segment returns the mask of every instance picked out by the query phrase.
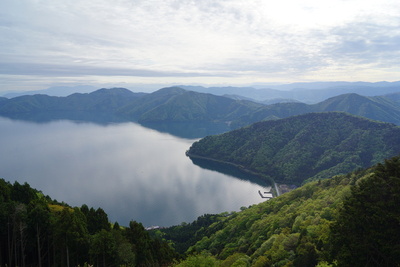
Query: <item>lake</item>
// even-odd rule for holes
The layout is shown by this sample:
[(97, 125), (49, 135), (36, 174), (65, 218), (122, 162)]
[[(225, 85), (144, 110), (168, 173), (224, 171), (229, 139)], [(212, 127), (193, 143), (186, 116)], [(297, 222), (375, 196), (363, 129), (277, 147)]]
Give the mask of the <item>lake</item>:
[(87, 205), (96, 208), (101, 207), (108, 215), (111, 222), (117, 221), (122, 225), (128, 225), (130, 220), (141, 222), (145, 226), (168, 226), (192, 221), (202, 214), (239, 211), (242, 206), (247, 206), (264, 201), (257, 191), (268, 191), (268, 185), (250, 178), (242, 177), (238, 178), (199, 166), (186, 157), (185, 152), (196, 139), (184, 138), (147, 128), (132, 122), (101, 124), (90, 122), (77, 122), (66, 120), (41, 123), (13, 120), (0, 117), (0, 177), (11, 182), (27, 183), (54, 199), (65, 202), (73, 206)]

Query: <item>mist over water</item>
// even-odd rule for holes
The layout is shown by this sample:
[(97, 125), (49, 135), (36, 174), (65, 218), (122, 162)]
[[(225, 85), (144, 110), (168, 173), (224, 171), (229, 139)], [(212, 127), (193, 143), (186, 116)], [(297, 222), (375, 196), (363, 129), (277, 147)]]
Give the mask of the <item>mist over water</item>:
[(226, 211), (237, 211), (243, 206), (247, 206), (264, 201), (258, 194), (258, 190), (264, 190), (264, 185), (240, 179), (195, 165), (189, 158), (185, 156), (185, 152), (195, 140), (182, 138), (152, 130), (131, 122), (102, 125), (92, 123), (76, 122), (64, 120), (45, 123), (38, 123), (12, 120), (0, 117), (0, 177), (11, 182), (17, 181), (21, 183), (28, 182), (32, 187), (42, 191), (46, 195), (74, 206), (86, 204), (90, 207), (103, 208), (109, 216), (111, 222), (117, 221), (122, 225), (127, 225), (131, 219), (141, 222), (146, 226), (157, 225), (166, 226), (189, 222), (206, 213), (220, 213)]

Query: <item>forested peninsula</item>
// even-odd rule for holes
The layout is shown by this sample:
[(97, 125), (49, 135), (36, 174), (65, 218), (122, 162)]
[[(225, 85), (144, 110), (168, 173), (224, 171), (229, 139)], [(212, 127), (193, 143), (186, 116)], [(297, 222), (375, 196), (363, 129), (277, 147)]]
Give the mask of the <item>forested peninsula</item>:
[(400, 150), (400, 128), (392, 124), (374, 121), (340, 112), (326, 112), (324, 113), (312, 113), (290, 117), (284, 119), (259, 122), (243, 128), (219, 135), (208, 136), (192, 144), (186, 155), (193, 158), (200, 157), (206, 159), (233, 164), (242, 168), (258, 174), (266, 179), (272, 179), (277, 182), (301, 185), (305, 181), (331, 177), (338, 174), (344, 174), (359, 168), (366, 168), (384, 160), (397, 155)]

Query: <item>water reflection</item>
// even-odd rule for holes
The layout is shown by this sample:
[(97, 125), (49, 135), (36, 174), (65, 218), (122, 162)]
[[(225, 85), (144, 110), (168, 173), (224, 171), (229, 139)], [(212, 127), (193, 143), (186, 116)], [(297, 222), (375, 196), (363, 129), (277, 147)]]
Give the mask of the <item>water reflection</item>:
[[(53, 111), (51, 112), (40, 112), (18, 113), (12, 114), (8, 116), (11, 119), (39, 123), (48, 123), (63, 120), (68, 120), (76, 122), (76, 123), (87, 122), (93, 123), (105, 126), (111, 124), (127, 122), (133, 122), (120, 116), (115, 115), (109, 112), (103, 112), (95, 111), (97, 112), (79, 111)], [(138, 123), (147, 128), (153, 129), (163, 133), (168, 133), (178, 137), (192, 139), (201, 138), (205, 136), (219, 134), (230, 130), (229, 126), (225, 123), (199, 122), (160, 122), (156, 123)]]
[(31, 186), (56, 199), (77, 206), (84, 204), (95, 207), (102, 207), (109, 215), (111, 221), (116, 221), (125, 226), (131, 220), (141, 221), (145, 226), (156, 225), (166, 226), (191, 221), (203, 214), (239, 210), (241, 206), (247, 206), (263, 201), (258, 192), (264, 186), (250, 181), (237, 179), (218, 172), (202, 168), (192, 163), (184, 154), (194, 140), (181, 138), (146, 128), (131, 122), (103, 125), (92, 123), (76, 123), (69, 121), (58, 121), (42, 124), (0, 118), (0, 146), (2, 150), (0, 157), (0, 177), (10, 181), (28, 182)]
[(141, 123), (142, 126), (156, 130), (163, 133), (168, 133), (178, 137), (191, 139), (195, 139), (204, 137), (210, 135), (214, 135), (229, 131), (230, 129), (227, 124), (223, 123), (217, 123), (195, 122), (171, 122), (167, 123), (163, 122), (161, 123)]
[(242, 169), (226, 163), (218, 162), (201, 158), (194, 157), (190, 157), (191, 161), (196, 165), (204, 169), (206, 169), (219, 172), (232, 177), (240, 179), (245, 181), (249, 181), (253, 183), (258, 184), (262, 186), (270, 186), (273, 184), (273, 180), (269, 177), (264, 176), (262, 177), (258, 175), (250, 173)]

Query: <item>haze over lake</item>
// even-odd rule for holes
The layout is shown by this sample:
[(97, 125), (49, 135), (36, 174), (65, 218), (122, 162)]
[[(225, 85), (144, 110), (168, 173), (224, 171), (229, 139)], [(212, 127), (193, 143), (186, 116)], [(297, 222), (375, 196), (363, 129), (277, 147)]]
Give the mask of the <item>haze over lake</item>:
[(118, 123), (103, 125), (86, 122), (75, 122), (66, 120), (44, 123), (40, 123), (12, 120), (0, 117), (0, 146), (2, 151), (0, 155), (0, 177), (11, 182), (17, 181), (21, 183), (28, 182), (32, 187), (42, 191), (46, 195), (74, 206), (86, 204), (90, 207), (103, 208), (109, 216), (111, 222), (117, 221), (122, 225), (128, 225), (130, 220), (136, 220), (146, 226), (157, 225), (166, 226), (189, 222), (206, 213), (220, 213), (226, 211), (238, 211), (240, 207), (255, 204), (265, 200), (260, 197), (258, 190), (263, 191), (265, 186), (202, 168), (193, 164), (189, 158), (185, 156), (185, 152), (195, 140), (182, 138), (152, 130), (131, 122)]

